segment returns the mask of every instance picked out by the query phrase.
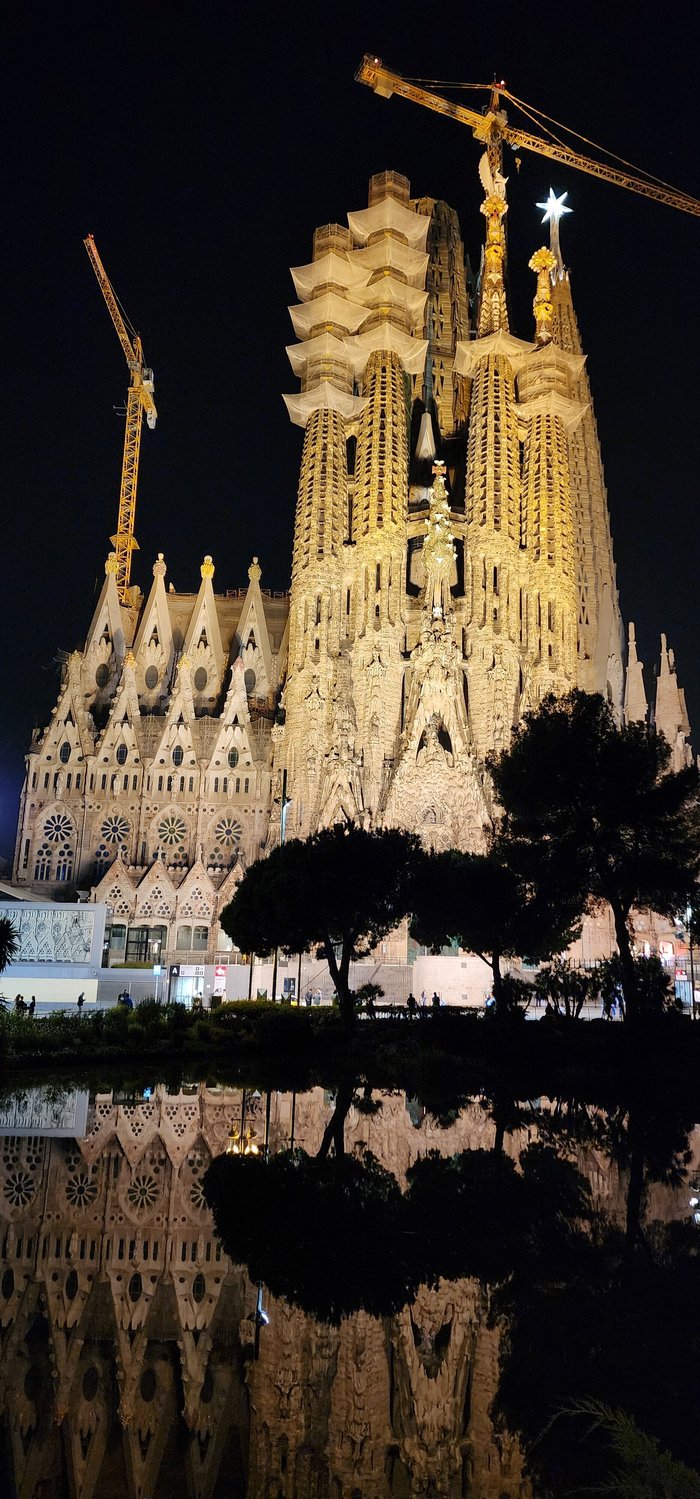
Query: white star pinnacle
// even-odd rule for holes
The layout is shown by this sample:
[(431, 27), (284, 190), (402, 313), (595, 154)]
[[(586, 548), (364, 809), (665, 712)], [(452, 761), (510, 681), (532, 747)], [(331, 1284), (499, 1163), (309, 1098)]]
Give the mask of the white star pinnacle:
[(551, 186), (548, 198), (546, 202), (540, 202), (535, 205), (543, 211), (543, 223), (552, 222), (557, 225), (563, 215), (574, 211), (565, 205), (564, 199), (569, 195), (565, 191), (560, 197), (556, 197)]

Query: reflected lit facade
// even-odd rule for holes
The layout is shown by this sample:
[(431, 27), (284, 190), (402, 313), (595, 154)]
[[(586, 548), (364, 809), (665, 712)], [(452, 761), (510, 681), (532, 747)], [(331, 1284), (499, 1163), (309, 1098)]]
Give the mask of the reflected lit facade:
[[(488, 1293), (476, 1281), (440, 1282), (395, 1317), (380, 1320), (360, 1311), (333, 1329), (260, 1290), (267, 1320), (255, 1347), (256, 1286), (223, 1255), (201, 1188), (207, 1165), (237, 1134), (275, 1151), (294, 1143), (316, 1152), (333, 1104), (320, 1088), (299, 1095), (206, 1089), (202, 1084), (173, 1095), (160, 1088), (137, 1101), (99, 1094), (91, 1099), (83, 1138), (56, 1135), (75, 1114), (75, 1100), (6, 1104), (5, 1128), (35, 1128), (37, 1133), (0, 1135), (0, 1275), (2, 1458), (7, 1489), (13, 1474), (19, 1494), (51, 1499), (70, 1493), (77, 1499), (169, 1499), (184, 1492), (200, 1499), (307, 1499), (405, 1499), (416, 1494), (497, 1499), (531, 1499), (517, 1442), (493, 1427), (489, 1411), (498, 1383), (498, 1333), (488, 1325)], [(429, 1151), (491, 1150), (495, 1126), (477, 1100), (444, 1130), (402, 1093), (383, 1095), (376, 1115), (350, 1110), (346, 1148), (368, 1147), (404, 1186), (407, 1167)], [(599, 1204), (623, 1222), (625, 1180), (601, 1151), (588, 1145), (575, 1154)], [(652, 1186), (647, 1211), (651, 1218), (687, 1217), (688, 1192)], [(537, 1106), (530, 1126), (506, 1138), (506, 1151), (515, 1158), (536, 1133)], [(700, 1158), (696, 1132), (692, 1139), (695, 1172)]]

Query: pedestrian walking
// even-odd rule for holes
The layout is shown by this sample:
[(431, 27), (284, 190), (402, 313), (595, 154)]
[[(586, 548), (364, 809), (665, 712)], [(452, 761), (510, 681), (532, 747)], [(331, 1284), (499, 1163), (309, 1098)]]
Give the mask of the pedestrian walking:
[(417, 1008), (416, 1000), (413, 994), (409, 993), (407, 1000), (407, 1009), (410, 1016), (415, 1015)]
[(28, 1013), (30, 1017), (33, 1017), (35, 1012), (36, 1002), (35, 996), (32, 996), (28, 1008)]
[(83, 991), (78, 995), (77, 1004), (79, 1015), (82, 1015), (83, 1006), (85, 1001), (85, 995)]

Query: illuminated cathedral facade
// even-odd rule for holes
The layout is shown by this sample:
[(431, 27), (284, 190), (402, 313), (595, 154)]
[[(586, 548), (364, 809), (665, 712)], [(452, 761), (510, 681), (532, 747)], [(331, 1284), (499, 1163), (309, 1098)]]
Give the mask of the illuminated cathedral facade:
[[(228, 947), (217, 920), (247, 865), (279, 841), (345, 820), (414, 830), (432, 847), (482, 848), (494, 815), (486, 758), (507, 745), (512, 727), (544, 694), (578, 687), (607, 696), (618, 719), (644, 719), (649, 712), (631, 626), (626, 666), (602, 460), (569, 278), (556, 235), (531, 256), (534, 322), (526, 339), (511, 333), (505, 289), (505, 183), (484, 156), (480, 169), (485, 241), (478, 286), (472, 287), (456, 212), (440, 200), (412, 198), (406, 178), (388, 171), (371, 178), (367, 206), (314, 233), (312, 259), (292, 272), (298, 302), (289, 309), (295, 337), (287, 352), (301, 389), (285, 398), (291, 419), (304, 430), (289, 595), (263, 590), (257, 558), (248, 569), (248, 587), (217, 596), (212, 559), (205, 556), (198, 592), (174, 592), (159, 554), (147, 597), (132, 589), (128, 606), (120, 604), (112, 555), (84, 648), (67, 657), (54, 714), (29, 747), (16, 844), (14, 882), (49, 895), (73, 885), (112, 907), (112, 961), (197, 955), (215, 962)], [(671, 654), (663, 637), (653, 719), (669, 740), (676, 769), (688, 760), (688, 721)]]

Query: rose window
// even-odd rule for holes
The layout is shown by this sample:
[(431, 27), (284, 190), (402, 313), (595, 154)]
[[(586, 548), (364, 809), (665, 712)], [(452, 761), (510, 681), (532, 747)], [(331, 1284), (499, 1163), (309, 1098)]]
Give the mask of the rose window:
[(54, 813), (47, 818), (44, 827), (44, 837), (53, 843), (62, 842), (70, 838), (72, 831), (72, 823), (67, 815), (60, 813)]
[(162, 844), (172, 847), (183, 843), (187, 833), (187, 827), (182, 817), (175, 813), (171, 813), (161, 819), (158, 826), (158, 835)]
[(194, 1182), (190, 1190), (190, 1200), (193, 1207), (198, 1210), (206, 1209), (208, 1205), (204, 1193), (202, 1182), (197, 1178)]
[(235, 846), (240, 842), (242, 830), (240, 824), (235, 818), (228, 816), (224, 816), (218, 820), (215, 829), (215, 837), (217, 842), (223, 845), (227, 848), (231, 848)]
[(94, 1201), (97, 1194), (97, 1186), (90, 1178), (86, 1172), (79, 1172), (70, 1177), (66, 1185), (66, 1197), (71, 1206), (78, 1208), (87, 1207)]
[(102, 839), (108, 844), (119, 844), (128, 838), (130, 830), (130, 824), (124, 816), (117, 813), (109, 814), (103, 821), (100, 830)]
[(152, 1175), (137, 1174), (132, 1180), (127, 1190), (127, 1198), (131, 1206), (138, 1210), (144, 1211), (154, 1206), (158, 1196), (158, 1185)]
[(16, 1207), (25, 1207), (31, 1200), (35, 1191), (35, 1183), (33, 1178), (26, 1170), (15, 1170), (8, 1175), (4, 1185), (4, 1194), (10, 1204)]

